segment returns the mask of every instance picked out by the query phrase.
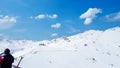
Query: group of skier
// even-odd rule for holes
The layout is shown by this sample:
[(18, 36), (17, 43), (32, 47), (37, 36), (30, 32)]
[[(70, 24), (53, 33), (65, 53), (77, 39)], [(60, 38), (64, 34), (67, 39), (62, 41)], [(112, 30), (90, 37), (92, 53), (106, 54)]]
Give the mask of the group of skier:
[(4, 51), (0, 56), (0, 68), (12, 68), (12, 64), (14, 61), (14, 57), (10, 54), (10, 50), (9, 49), (5, 49)]

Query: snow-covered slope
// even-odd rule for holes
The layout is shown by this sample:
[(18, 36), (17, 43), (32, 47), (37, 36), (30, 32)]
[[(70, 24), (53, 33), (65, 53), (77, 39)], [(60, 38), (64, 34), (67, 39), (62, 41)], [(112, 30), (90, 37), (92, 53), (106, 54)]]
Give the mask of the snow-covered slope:
[(2, 51), (7, 47), (11, 49), (12, 51), (12, 53), (16, 59), (14, 65), (16, 65), (18, 61), (20, 56), (23, 56), (24, 58), (21, 63), (20, 66), (23, 68), (120, 68), (120, 27), (116, 27), (114, 28), (113, 28), (103, 31), (90, 30), (83, 33), (78, 34), (73, 36), (67, 37), (63, 37), (49, 41), (46, 40), (42, 41), (21, 40), (6, 40), (0, 41), (0, 51)]

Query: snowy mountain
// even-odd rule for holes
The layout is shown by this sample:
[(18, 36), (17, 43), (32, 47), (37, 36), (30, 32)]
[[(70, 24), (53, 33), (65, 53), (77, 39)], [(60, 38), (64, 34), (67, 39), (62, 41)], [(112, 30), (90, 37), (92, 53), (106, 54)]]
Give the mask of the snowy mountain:
[(18, 61), (22, 55), (24, 57), (20, 65), (21, 68), (120, 68), (120, 27), (116, 27), (114, 28), (108, 29), (104, 31), (94, 30), (90, 30), (83, 33), (78, 34), (73, 36), (68, 37), (64, 37), (66, 36), (56, 39), (54, 39), (50, 41), (46, 40), (42, 41), (22, 40), (4, 40), (0, 41), (0, 52), (1, 52), (6, 48), (10, 48), (12, 53), (16, 59), (15, 60), (14, 65), (17, 65)]

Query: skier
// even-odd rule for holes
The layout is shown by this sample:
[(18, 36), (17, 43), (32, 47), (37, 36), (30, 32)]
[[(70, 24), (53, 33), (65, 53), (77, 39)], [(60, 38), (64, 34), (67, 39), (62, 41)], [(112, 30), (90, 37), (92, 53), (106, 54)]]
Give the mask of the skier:
[(4, 54), (1, 65), (1, 68), (12, 68), (12, 64), (14, 61), (14, 57), (10, 54), (10, 50), (9, 49), (5, 49), (4, 52)]

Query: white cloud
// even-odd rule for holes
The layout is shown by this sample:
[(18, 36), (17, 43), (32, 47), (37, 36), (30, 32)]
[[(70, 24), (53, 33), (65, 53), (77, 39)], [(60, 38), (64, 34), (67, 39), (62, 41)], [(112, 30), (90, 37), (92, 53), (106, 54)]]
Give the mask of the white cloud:
[(92, 22), (92, 18), (86, 18), (84, 22), (85, 25), (87, 25), (91, 23)]
[(50, 36), (55, 37), (59, 35), (56, 33), (54, 33)]
[(120, 21), (120, 12), (116, 12), (118, 13), (113, 13), (105, 16), (105, 20), (111, 21), (112, 22), (116, 21)]
[(35, 19), (44, 19), (46, 16), (47, 15), (41, 14), (37, 16), (36, 15)]
[(13, 23), (16, 23), (16, 18), (15, 17), (3, 16), (1, 17), (0, 18), (0, 29), (6, 29), (11, 27), (15, 24)]
[(95, 15), (102, 12), (101, 9), (93, 8), (89, 8), (87, 11), (80, 16), (80, 19), (85, 19), (84, 24), (87, 25), (91, 24), (91, 23), (95, 17), (98, 17)]
[(56, 14), (52, 14), (54, 15), (47, 15), (48, 18), (54, 19), (58, 17), (58, 15)]
[(0, 18), (0, 24), (3, 23), (15, 23), (16, 21), (17, 20), (13, 17), (5, 16), (2, 18)]
[(61, 24), (59, 23), (57, 23), (50, 26), (53, 28), (60, 28), (61, 26)]
[[(51, 15), (45, 14), (39, 14), (39, 15), (34, 18), (37, 19), (43, 19), (47, 18), (51, 19), (55, 19), (59, 16), (56, 14)], [(31, 17), (32, 17), (32, 16), (31, 15)]]

